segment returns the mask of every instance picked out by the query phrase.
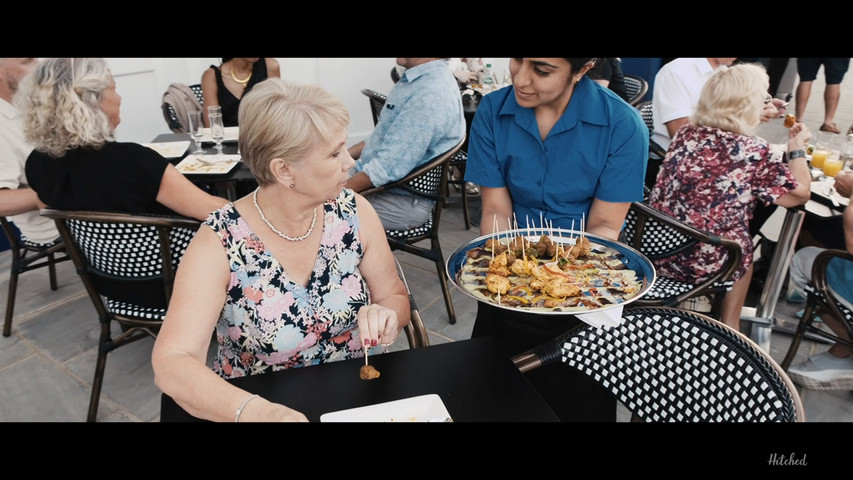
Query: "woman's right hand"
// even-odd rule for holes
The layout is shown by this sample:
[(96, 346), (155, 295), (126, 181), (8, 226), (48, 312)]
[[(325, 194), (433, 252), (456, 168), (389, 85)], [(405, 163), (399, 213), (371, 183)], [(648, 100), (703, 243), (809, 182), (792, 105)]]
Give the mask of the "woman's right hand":
[(806, 144), (811, 137), (810, 131), (806, 125), (801, 122), (796, 122), (789, 130), (788, 151), (803, 149), (804, 151)]

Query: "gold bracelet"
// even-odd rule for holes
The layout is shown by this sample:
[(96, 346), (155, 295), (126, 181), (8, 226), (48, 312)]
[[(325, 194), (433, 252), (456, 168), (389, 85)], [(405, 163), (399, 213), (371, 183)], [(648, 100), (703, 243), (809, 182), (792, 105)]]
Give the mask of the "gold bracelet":
[(253, 394), (247, 398), (237, 410), (236, 413), (235, 419), (235, 423), (239, 422), (240, 417), (244, 409), (251, 401), (260, 396), (257, 394)]

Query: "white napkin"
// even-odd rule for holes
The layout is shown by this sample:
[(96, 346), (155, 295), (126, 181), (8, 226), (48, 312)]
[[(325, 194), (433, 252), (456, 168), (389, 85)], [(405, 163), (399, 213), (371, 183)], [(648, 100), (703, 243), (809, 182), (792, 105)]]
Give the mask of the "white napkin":
[(601, 311), (594, 311), (589, 313), (576, 315), (576, 317), (584, 322), (597, 328), (604, 326), (618, 326), (624, 321), (622, 317), (623, 307), (621, 306), (614, 308)]

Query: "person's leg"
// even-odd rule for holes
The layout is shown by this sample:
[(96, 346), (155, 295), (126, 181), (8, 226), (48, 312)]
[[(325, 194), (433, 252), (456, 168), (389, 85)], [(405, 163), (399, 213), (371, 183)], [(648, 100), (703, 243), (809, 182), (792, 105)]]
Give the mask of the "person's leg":
[(826, 85), (824, 92), (825, 113), (824, 124), (837, 130), (838, 130), (834, 119), (840, 97), (840, 84), (834, 84), (830, 85)]
[(393, 194), (385, 192), (366, 197), (376, 211), (382, 222), (385, 229), (392, 230), (407, 230), (424, 224), (430, 218), (434, 204), (426, 199), (410, 196)]
[(793, 290), (799, 294), (804, 298), (806, 298), (805, 287), (811, 278), (812, 267), (815, 259), (820, 252), (825, 250), (821, 248), (812, 246), (798, 249), (792, 258), (789, 268), (789, 277), (790, 281), (789, 290)]
[(813, 81), (805, 82), (801, 81), (796, 88), (795, 101), (795, 116), (798, 121), (801, 120), (809, 100)]
[(741, 312), (745, 302), (749, 287), (753, 271), (753, 264), (750, 265), (743, 277), (734, 282), (731, 291), (727, 292), (724, 298), (722, 308), (720, 321), (732, 328), (739, 331), (740, 327), (740, 320)]
[(817, 58), (797, 58), (797, 69), (800, 82), (797, 87), (795, 101), (795, 115), (798, 121), (801, 119), (808, 103), (813, 82), (816, 78), (818, 70), (821, 64), (821, 59)]
[(840, 133), (835, 123), (834, 117), (837, 110), (840, 97), (840, 85), (844, 77), (849, 66), (850, 58), (828, 58), (824, 60), (824, 70), (826, 82), (826, 87), (824, 92), (825, 114), (824, 125), (831, 127), (830, 131)]

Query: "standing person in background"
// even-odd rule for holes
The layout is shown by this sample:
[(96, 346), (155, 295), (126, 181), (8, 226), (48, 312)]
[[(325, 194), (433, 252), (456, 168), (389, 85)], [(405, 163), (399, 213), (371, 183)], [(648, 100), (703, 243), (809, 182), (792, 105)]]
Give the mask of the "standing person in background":
[[(397, 64), (407, 68), (389, 94), (376, 126), (369, 138), (350, 147), (349, 152), (357, 161), (346, 186), (357, 192), (398, 180), (418, 166), (451, 149), (465, 137), (466, 125), (458, 83), (448, 67), (447, 58), (397, 58)], [(387, 230), (407, 230), (424, 224), (430, 217), (435, 202), (411, 195), (402, 189), (370, 195), (368, 199), (376, 210)]]
[[(273, 78), (261, 83), (246, 96), (240, 110), (240, 140), (243, 158), (260, 184), (256, 191), (212, 213), (193, 238), (177, 271), (169, 313), (156, 340), (151, 359), (157, 386), (193, 416), (214, 421), (307, 421), (304, 414), (291, 406), (275, 403), (230, 384), (227, 379), (364, 357), (365, 349), (393, 343), (410, 320), (409, 296), (400, 278), (380, 220), (367, 200), (343, 186), (354, 163), (346, 148), (349, 113), (341, 101), (316, 85), (295, 85)], [(218, 347), (210, 368), (207, 363), (211, 334), (215, 330)]]
[(209, 106), (219, 105), (222, 109), (224, 127), (238, 126), (238, 108), (243, 95), (250, 91), (254, 85), (268, 78), (281, 78), (280, 66), (277, 60), (273, 58), (232, 58), (224, 57), (220, 66), (211, 65), (203, 74), (201, 81), (203, 96), (203, 119), (205, 127), (210, 127), (207, 112)]
[(25, 139), (20, 120), (20, 113), (12, 104), (20, 82), (36, 68), (39, 61), (35, 58), (0, 58), (0, 216), (7, 216), (17, 226), (25, 240), (39, 244), (52, 244), (59, 241), (59, 234), (52, 219), (40, 216), (38, 197), (35, 191), (30, 188), (25, 173), (25, 162), (33, 148)]
[(594, 68), (590, 71), (588, 75), (599, 84), (612, 90), (624, 100), (629, 101), (626, 84), (625, 85), (624, 74), (621, 67), (621, 58), (601, 58)]
[(38, 194), (40, 206), (69, 210), (105, 211), (155, 215), (181, 215), (203, 221), (210, 212), (227, 203), (225, 199), (208, 194), (192, 183), (167, 160), (154, 150), (138, 144), (115, 141), (115, 130), (120, 121), (121, 96), (117, 92), (113, 77), (103, 58), (50, 58), (41, 62), (34, 72), (22, 81), (15, 101), (23, 115), (23, 129), (27, 140), (35, 147), (27, 158), (25, 170), (31, 186)]
[[(631, 202), (643, 200), (643, 177), (648, 149), (648, 131), (638, 111), (586, 76), (595, 63), (595, 58), (511, 58), (509, 66), (513, 84), (482, 97), (472, 124), (465, 179), (480, 186), (482, 198), (481, 235), (488, 235), (508, 229), (513, 218), (522, 226), (546, 222), (556, 228), (577, 229), (584, 225), (586, 231), (614, 240), (618, 238)], [(616, 397), (594, 381), (565, 364), (560, 363), (533, 370), (525, 374), (562, 421), (616, 421)], [(490, 336), (497, 338), (509, 355), (521, 353), (563, 333), (582, 322), (574, 316), (554, 316), (510, 311), (479, 302), (472, 337)]]
[[(756, 64), (743, 64), (715, 71), (702, 88), (695, 111), (690, 118), (676, 133), (664, 160), (648, 202), (653, 207), (691, 226), (714, 235), (730, 238), (739, 244), (743, 252), (742, 263), (733, 275), (734, 285), (724, 298), (720, 321), (735, 329), (739, 329), (740, 318), (753, 270), (753, 241), (749, 231), (752, 216), (757, 204), (773, 204), (785, 207), (800, 206), (809, 200), (811, 175), (805, 158), (805, 144), (810, 133), (803, 123), (797, 123), (788, 130), (788, 165), (782, 164), (782, 155), (769, 147), (769, 142), (753, 134), (765, 109), (772, 105), (772, 96), (767, 92), (769, 81), (764, 67)], [(693, 284), (705, 281), (709, 273), (718, 272), (726, 257), (721, 248), (709, 250), (699, 247), (687, 249), (665, 263), (654, 262), (657, 269), (671, 279)]]
[(796, 89), (795, 104), (795, 111), (796, 119), (800, 122), (808, 103), (813, 82), (816, 78), (819, 68), (823, 65), (826, 85), (824, 92), (824, 121), (818, 130), (837, 134), (842, 133), (835, 123), (835, 115), (840, 97), (840, 85), (849, 67), (850, 58), (797, 58), (797, 69), (800, 81)]

